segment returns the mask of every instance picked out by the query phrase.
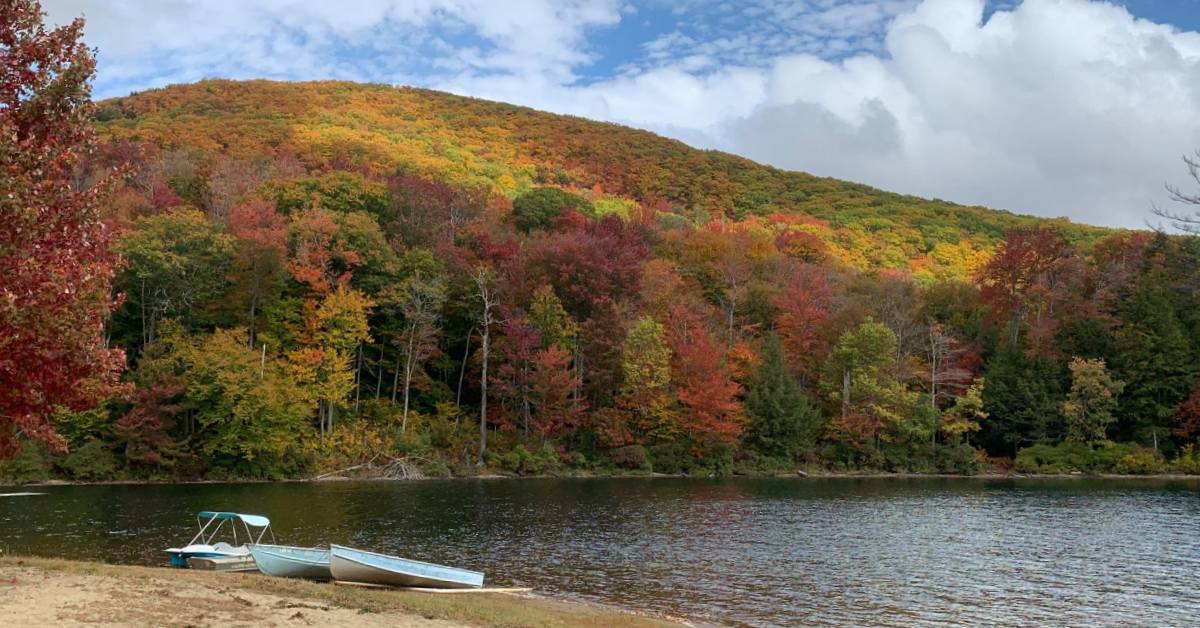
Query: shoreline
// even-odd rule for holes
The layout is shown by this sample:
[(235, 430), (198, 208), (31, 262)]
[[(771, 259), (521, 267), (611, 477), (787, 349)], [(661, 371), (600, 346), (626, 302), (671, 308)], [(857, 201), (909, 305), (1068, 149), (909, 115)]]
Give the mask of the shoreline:
[(464, 476), (413, 478), (390, 478), (338, 476), (315, 478), (258, 479), (254, 478), (179, 480), (139, 480), (135, 479), (92, 481), (59, 479), (31, 482), (15, 482), (0, 480), (0, 487), (28, 487), (108, 485), (181, 485), (370, 482), (397, 482), (530, 480), (549, 479), (572, 480), (607, 479), (682, 479), (705, 480), (756, 479), (789, 479), (799, 481), (813, 481), (837, 479), (952, 479), (975, 480), (1058, 480), (1068, 479), (1200, 481), (1200, 476), (1174, 473), (1148, 474), (1088, 474), (1084, 473), (1034, 474), (987, 472), (976, 474), (932, 474), (904, 472), (797, 472), (792, 473), (740, 474), (720, 476), (650, 473), (624, 473), (602, 474), (581, 473), (525, 475), (492, 473)]
[(40, 557), (0, 555), (0, 625), (186, 625), (197, 626), (252, 625), (307, 625), (432, 627), (483, 626), (606, 626), (640, 628), (693, 625), (683, 621), (588, 602), (547, 597), (533, 593), (484, 592), (455, 595), (393, 589), (367, 588), (265, 576), (257, 573), (233, 573), (112, 564)]

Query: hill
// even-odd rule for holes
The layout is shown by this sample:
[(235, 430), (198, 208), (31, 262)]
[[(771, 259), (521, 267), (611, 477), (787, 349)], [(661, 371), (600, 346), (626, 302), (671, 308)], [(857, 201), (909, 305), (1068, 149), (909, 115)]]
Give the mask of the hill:
[(482, 468), (515, 473), (772, 473), (797, 467), (974, 473), (990, 463), (1035, 472), (1200, 470), (1200, 370), (1199, 239), (1111, 230), (893, 194), (852, 183), (779, 170), (624, 127), (424, 90), (355, 84), (204, 81), (97, 103), (93, 115), (100, 148), (69, 173), (76, 186), (116, 173), (96, 209), (119, 257), (112, 286), (121, 298), (103, 326), (103, 348), (125, 349), (127, 384), (98, 408), (55, 414), (52, 426), (71, 448), (65, 455), (32, 446), (0, 469), (0, 478), (303, 477), (346, 469), (387, 477), (474, 474)]
[(751, 216), (793, 222), (805, 218), (802, 229), (820, 237), (845, 264), (861, 269), (880, 267), (912, 270), (917, 275), (969, 274), (1008, 230), (1053, 222), (1072, 243), (1086, 243), (1108, 234), (1111, 230), (890, 193), (863, 185), (764, 166), (730, 154), (691, 148), (683, 143), (637, 129), (423, 89), (342, 82), (297, 83), (212, 80), (143, 92), (101, 103), (96, 116), (104, 139), (144, 142), (195, 156), (205, 171), (219, 158), (248, 160), (294, 156), (309, 172), (346, 167), (381, 177), (401, 172), (487, 192), (511, 199), (538, 186), (561, 186), (589, 197), (598, 206), (621, 212), (638, 203), (698, 221), (721, 216), (740, 220)]

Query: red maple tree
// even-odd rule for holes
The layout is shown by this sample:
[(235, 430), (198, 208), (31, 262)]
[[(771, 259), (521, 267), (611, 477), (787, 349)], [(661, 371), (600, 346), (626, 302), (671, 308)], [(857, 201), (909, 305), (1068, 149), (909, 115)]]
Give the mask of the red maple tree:
[(116, 391), (124, 352), (107, 346), (102, 325), (115, 304), (110, 291), (115, 259), (109, 248), (109, 234), (97, 208), (103, 184), (81, 189), (72, 182), (77, 165), (94, 149), (94, 133), (90, 125), (90, 81), (95, 69), (92, 52), (81, 42), (83, 20), (47, 31), (39, 4), (33, 0), (10, 0), (0, 4), (0, 212), (0, 365), (0, 458), (15, 454), (21, 437), (40, 441), (59, 449), (66, 447), (47, 419), (56, 408), (83, 410)]

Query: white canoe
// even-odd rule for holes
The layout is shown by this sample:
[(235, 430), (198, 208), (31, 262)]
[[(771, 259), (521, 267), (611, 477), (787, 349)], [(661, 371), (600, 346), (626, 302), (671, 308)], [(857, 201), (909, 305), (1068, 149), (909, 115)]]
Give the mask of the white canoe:
[(282, 577), (294, 577), (324, 580), (331, 580), (330, 561), (330, 553), (328, 549), (298, 547), (266, 544), (257, 544), (249, 547), (251, 554), (260, 571), (268, 575)]
[(484, 580), (483, 573), (380, 554), (337, 545), (331, 545), (330, 556), (330, 567), (333, 579), (341, 581), (387, 585), (391, 586), (460, 589), (482, 587)]

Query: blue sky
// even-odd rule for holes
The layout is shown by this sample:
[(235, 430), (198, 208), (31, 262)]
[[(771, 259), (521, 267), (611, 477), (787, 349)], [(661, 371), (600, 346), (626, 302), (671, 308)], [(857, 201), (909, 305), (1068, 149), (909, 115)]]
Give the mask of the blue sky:
[(864, 182), (896, 191), (1103, 224), (1142, 227), (1152, 203), (1164, 203), (1163, 182), (1184, 184), (1179, 157), (1200, 145), (1200, 0), (905, 0), (338, 0), (42, 0), (53, 22), (86, 15), (88, 41), (100, 50), (95, 95), (102, 98), (202, 78), (344, 79), (422, 86), (638, 126), (703, 147), (727, 150), (776, 166)]

